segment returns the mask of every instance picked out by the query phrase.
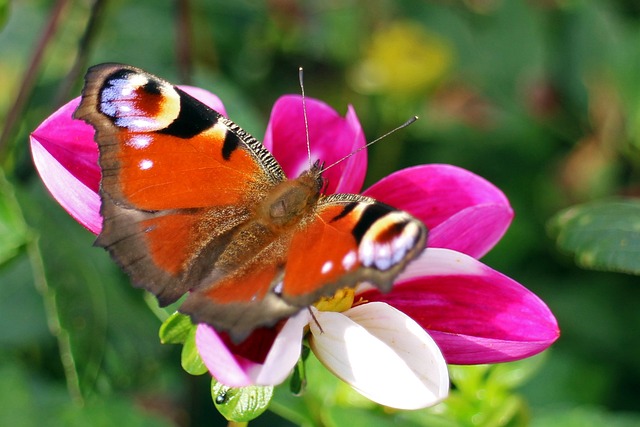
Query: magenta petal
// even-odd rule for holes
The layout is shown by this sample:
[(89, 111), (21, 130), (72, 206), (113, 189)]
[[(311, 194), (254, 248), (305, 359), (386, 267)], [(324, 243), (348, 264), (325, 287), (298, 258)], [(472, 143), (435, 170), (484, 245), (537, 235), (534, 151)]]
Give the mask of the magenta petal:
[(57, 201), (74, 219), (94, 234), (99, 234), (102, 227), (102, 218), (99, 213), (100, 203), (99, 195), (94, 189), (87, 186), (77, 178), (51, 155), (40, 143), (34, 135), (30, 136), (33, 161), (43, 181), (50, 192)]
[(75, 98), (47, 118), (32, 134), (32, 139), (37, 140), (47, 152), (76, 178), (86, 186), (97, 192), (99, 187), (100, 173), (97, 163), (98, 157), (98, 150), (94, 140), (94, 129), (83, 121), (73, 119), (72, 115), (79, 104), (81, 98)]
[[(319, 159), (327, 166), (365, 145), (366, 141), (354, 109), (350, 105), (345, 118), (341, 117), (333, 109), (323, 102), (310, 98), (305, 98), (308, 121), (312, 163)], [(275, 156), (289, 178), (296, 178), (304, 171), (309, 169), (305, 126), (301, 96), (288, 95), (278, 99), (274, 105), (264, 139), (264, 144)], [(328, 170), (323, 176), (328, 180), (327, 194), (338, 192), (356, 193), (360, 191), (365, 178), (367, 156), (364, 150)]]
[(505, 233), (513, 217), (513, 212), (507, 199), (501, 191), (488, 181), (464, 169), (449, 165), (432, 164), (418, 166), (401, 170), (386, 177), (372, 186), (363, 193), (397, 208), (405, 210), (422, 220), (430, 230), (428, 246), (453, 249), (478, 258), (487, 253)]
[(89, 230), (96, 234), (100, 232), (102, 225), (102, 219), (99, 214), (100, 201), (97, 193), (99, 187), (100, 173), (97, 163), (98, 154), (97, 147), (93, 139), (94, 131), (92, 127), (79, 120), (72, 119), (72, 115), (79, 103), (78, 97), (61, 108), (43, 122), (30, 136), (31, 148), (34, 163), (43, 181), (53, 196), (70, 215)]
[(402, 273), (391, 292), (384, 295), (376, 290), (367, 291), (361, 295), (364, 300), (385, 302), (404, 312), (429, 331), (442, 350), (448, 363), (459, 364), (474, 364), (503, 362), (521, 359), (536, 354), (550, 346), (559, 337), (559, 329), (555, 318), (545, 303), (522, 285), (466, 255), (451, 250), (429, 248)]
[(461, 252), (479, 259), (492, 249), (505, 233), (513, 217), (513, 212), (509, 205), (499, 204), (480, 204), (462, 210), (431, 230), (428, 239), (427, 247), (446, 248)]
[(183, 90), (187, 93), (200, 101), (211, 108), (224, 116), (228, 116), (227, 115), (225, 108), (220, 98), (208, 91), (197, 87), (191, 86), (180, 85), (179, 88)]

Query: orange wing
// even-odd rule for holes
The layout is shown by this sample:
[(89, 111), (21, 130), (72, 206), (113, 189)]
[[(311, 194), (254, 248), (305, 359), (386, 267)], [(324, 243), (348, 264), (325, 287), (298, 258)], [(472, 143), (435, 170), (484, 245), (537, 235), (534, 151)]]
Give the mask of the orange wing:
[(146, 289), (157, 295), (162, 304), (171, 303), (198, 284), (206, 272), (194, 264), (201, 256), (214, 257), (229, 240), (233, 229), (250, 218), (251, 208), (273, 186), (285, 179), (283, 172), (271, 154), (256, 140), (231, 121), (167, 82), (134, 67), (117, 64), (103, 64), (91, 68), (87, 74), (82, 101), (74, 115), (95, 127), (100, 154), (103, 230), (95, 244), (106, 248), (132, 278), (135, 285)]

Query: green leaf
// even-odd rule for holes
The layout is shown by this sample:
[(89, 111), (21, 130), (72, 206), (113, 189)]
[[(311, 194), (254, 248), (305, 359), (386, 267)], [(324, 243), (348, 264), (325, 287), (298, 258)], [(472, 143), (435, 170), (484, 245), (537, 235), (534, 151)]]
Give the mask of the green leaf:
[(299, 360), (294, 368), (291, 378), (290, 383), (290, 391), (295, 395), (299, 395), (303, 392), (306, 387), (306, 374), (303, 360)]
[(19, 206), (15, 198), (13, 189), (0, 170), (0, 267), (18, 255), (21, 248), (23, 248), (28, 238), (28, 232)]
[(157, 331), (158, 321), (149, 311), (142, 299), (142, 291), (133, 288), (126, 276), (115, 273), (119, 270), (104, 250), (92, 247), (95, 237), (80, 226), (52, 200), (39, 183), (34, 180), (33, 185), (15, 192), (28, 222), (40, 234), (37, 257), (44, 265), (45, 276), (41, 285), (46, 306), (50, 307), (46, 312), (48, 321), (59, 325), (60, 342), (66, 343), (61, 358), (70, 383), (78, 384), (83, 393), (89, 393), (99, 387), (126, 388), (156, 377), (160, 369), (162, 347), (153, 331)]
[(303, 345), (300, 358), (297, 362), (291, 377), (290, 384), (290, 392), (297, 396), (303, 393), (306, 387), (307, 382), (306, 373), (305, 362), (308, 357), (310, 352), (310, 348), (305, 345)]
[(578, 265), (589, 269), (620, 272), (635, 274), (640, 274), (640, 201), (629, 199), (617, 199), (619, 200), (600, 201), (572, 207), (557, 214), (549, 223), (549, 230), (560, 249), (574, 255)]
[(192, 330), (195, 329), (195, 325), (191, 322), (190, 317), (178, 312), (174, 312), (168, 319), (164, 321), (159, 330), (159, 338), (163, 344), (180, 344), (184, 343)]
[(521, 386), (531, 379), (542, 367), (547, 357), (547, 353), (544, 352), (535, 356), (512, 362), (490, 365), (490, 369), (487, 374), (486, 382), (492, 387), (507, 390), (514, 389)]
[(599, 427), (603, 426), (612, 427), (632, 427), (640, 425), (640, 416), (633, 412), (625, 413), (618, 413), (605, 411), (601, 408), (589, 407), (580, 407), (568, 409), (550, 411), (539, 415), (533, 418), (531, 425), (533, 427)]
[(253, 386), (237, 388), (230, 388), (212, 379), (211, 391), (213, 400), (216, 407), (223, 416), (229, 421), (242, 422), (248, 422), (256, 418), (260, 415), (268, 408), (273, 392), (273, 386)]
[(0, 28), (4, 27), (8, 19), (9, 13), (9, 0), (0, 0)]
[(25, 366), (20, 362), (4, 362), (0, 367), (0, 393), (2, 400), (0, 407), (0, 425), (17, 427), (54, 426), (76, 427), (87, 426), (151, 427), (168, 427), (174, 425), (170, 420), (163, 418), (160, 410), (155, 414), (143, 408), (139, 401), (126, 396), (120, 396), (113, 394), (104, 395), (89, 400), (83, 405), (76, 404), (71, 400), (64, 385), (49, 378), (36, 378), (31, 366)]
[(378, 412), (361, 408), (334, 405), (325, 408), (322, 412), (322, 417), (323, 425), (330, 427), (348, 426), (351, 427), (367, 427), (371, 426), (382, 427), (389, 427), (401, 425), (406, 427), (419, 427), (424, 424), (413, 420), (403, 419), (401, 424), (395, 416), (382, 412)]
[(207, 372), (207, 369), (198, 352), (195, 340), (196, 327), (192, 327), (190, 330), (184, 343), (181, 355), (181, 363), (184, 370), (192, 375), (201, 375)]

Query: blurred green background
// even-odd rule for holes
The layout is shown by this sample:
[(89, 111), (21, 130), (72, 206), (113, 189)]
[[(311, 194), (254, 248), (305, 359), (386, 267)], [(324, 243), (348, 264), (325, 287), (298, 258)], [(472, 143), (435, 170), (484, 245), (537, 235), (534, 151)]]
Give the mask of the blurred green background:
[(0, 168), (0, 426), (79, 425), (155, 425), (206, 426), (226, 424), (212, 404), (207, 376), (193, 377), (180, 370), (180, 348), (160, 345), (156, 332), (161, 323), (104, 252), (91, 247), (94, 237), (75, 222), (50, 198), (31, 163), (27, 135), (49, 114), (79, 93), (85, 67), (110, 60), (138, 66), (176, 83), (191, 83), (220, 95), (232, 120), (262, 139), (272, 103), (284, 93), (299, 93), (297, 68), (304, 66), (306, 95), (326, 101), (343, 114), (348, 104), (354, 105), (369, 141), (417, 114), (421, 120), (370, 149), (369, 184), (400, 168), (425, 163), (448, 163), (464, 167), (490, 180), (505, 192), (517, 214), (511, 229), (483, 262), (521, 282), (544, 299), (558, 318), (563, 336), (549, 351), (533, 360), (494, 367), (454, 368), (452, 401), (434, 409), (407, 414), (391, 413), (344, 395), (344, 388), (320, 369), (310, 368), (310, 388), (303, 398), (290, 397), (285, 386), (276, 392), (275, 414), (267, 413), (250, 425), (293, 425), (284, 418), (309, 425), (640, 426), (640, 284), (637, 276), (581, 269), (557, 247), (547, 228), (552, 216), (568, 206), (614, 196), (636, 197), (640, 191), (640, 3), (636, 0), (274, 0), (90, 1), (0, 0)]

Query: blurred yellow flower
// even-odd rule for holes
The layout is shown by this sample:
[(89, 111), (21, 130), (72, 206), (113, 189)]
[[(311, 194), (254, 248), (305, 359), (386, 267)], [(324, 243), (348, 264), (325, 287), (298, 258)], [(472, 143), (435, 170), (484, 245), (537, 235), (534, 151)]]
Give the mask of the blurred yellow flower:
[(404, 95), (426, 90), (444, 76), (450, 68), (453, 61), (454, 53), (451, 45), (447, 40), (427, 30), (418, 23), (406, 21), (398, 21), (376, 32), (371, 38), (370, 43), (365, 49), (364, 57), (352, 72), (352, 83), (357, 90), (370, 93), (390, 93)]

